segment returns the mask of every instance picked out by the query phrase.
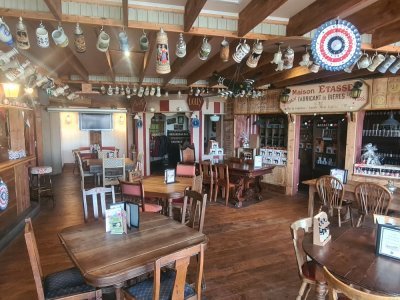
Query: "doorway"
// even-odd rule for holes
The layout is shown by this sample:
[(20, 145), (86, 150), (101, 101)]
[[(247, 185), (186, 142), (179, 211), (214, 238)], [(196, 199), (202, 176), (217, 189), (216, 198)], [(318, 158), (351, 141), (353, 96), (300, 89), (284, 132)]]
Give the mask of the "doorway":
[(222, 121), (222, 117), (219, 115), (204, 115), (204, 136), (203, 153), (205, 154), (209, 154), (209, 141), (216, 141), (218, 144), (219, 148), (223, 148), (223, 142)]

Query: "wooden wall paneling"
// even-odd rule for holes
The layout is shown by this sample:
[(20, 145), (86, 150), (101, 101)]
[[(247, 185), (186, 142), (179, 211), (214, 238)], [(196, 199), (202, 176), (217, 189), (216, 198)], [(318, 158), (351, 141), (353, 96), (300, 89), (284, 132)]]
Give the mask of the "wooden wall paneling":
[(244, 98), (238, 98), (234, 100), (234, 114), (247, 114), (248, 112), (248, 101), (247, 97), (242, 97)]
[(30, 207), (30, 197), (29, 182), (28, 178), (29, 174), (28, 173), (28, 169), (31, 164), (32, 163), (27, 162), (26, 164), (19, 164), (14, 167), (15, 182), (18, 182), (15, 186), (15, 190), (17, 202), (17, 214), (19, 215), (24, 212), (24, 211)]
[(394, 109), (395, 107), (396, 109), (400, 108), (400, 77), (391, 77), (387, 79), (387, 92), (386, 101), (388, 108)]
[(241, 138), (242, 133), (244, 133), (248, 135), (249, 137), (249, 133), (246, 124), (247, 126), (247, 115), (236, 115), (235, 118), (235, 133), (236, 131), (235, 138), (235, 144), (234, 148), (240, 147), (242, 143)]
[(0, 172), (0, 176), (7, 186), (9, 194), (9, 200), (7, 208), (3, 211), (0, 211), (0, 235), (5, 234), (4, 230), (14, 223), (17, 218), (18, 214), (17, 209), (16, 192), (15, 187), (15, 181), (14, 168), (7, 168), (9, 169)]
[(286, 167), (284, 166), (276, 166), (272, 171), (272, 173), (264, 175), (263, 176), (262, 182), (275, 185), (282, 186), (286, 186)]
[(298, 188), (299, 172), (299, 167), (298, 150), (299, 146), (300, 124), (300, 115), (296, 115), (294, 118), (295, 123), (288, 121), (288, 131), (287, 154), (288, 152), (286, 171), (286, 195), (293, 195), (297, 192)]
[(387, 107), (387, 87), (388, 79), (386, 78), (383, 78), (379, 79), (374, 79), (373, 82), (372, 90), (371, 103), (371, 108), (374, 109), (383, 109)]
[(14, 150), (25, 150), (24, 124), (24, 119), (20, 110), (16, 109), (9, 109), (9, 119), (10, 131), (11, 149)]
[(35, 155), (35, 116), (33, 111), (25, 111), (24, 122), (24, 126), (25, 146), (27, 156)]
[[(91, 130), (90, 133), (90, 143), (91, 145), (94, 144), (102, 145), (102, 142), (101, 131), (95, 131)], [(103, 146), (107, 146), (109, 145), (105, 145)]]
[(228, 99), (225, 103), (224, 108), (223, 125), (224, 129), (223, 132), (224, 136), (222, 145), (223, 145), (225, 155), (228, 157), (234, 156), (234, 116), (233, 112), (234, 108), (234, 100), (232, 99)]
[(36, 109), (34, 114), (35, 118), (35, 135), (36, 147), (36, 151), (37, 152), (32, 155), (36, 155), (36, 164), (39, 165), (43, 165), (43, 144), (42, 123), (42, 116), (40, 107)]

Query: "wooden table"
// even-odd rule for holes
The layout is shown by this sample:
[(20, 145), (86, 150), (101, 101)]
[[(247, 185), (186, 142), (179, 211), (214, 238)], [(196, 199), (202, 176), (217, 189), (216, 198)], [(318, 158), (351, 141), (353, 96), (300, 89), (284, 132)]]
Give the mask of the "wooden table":
[(63, 229), (59, 234), (60, 239), (71, 259), (80, 270), (88, 284), (98, 287), (103, 287), (113, 285), (116, 289), (116, 299), (122, 299), (121, 288), (126, 280), (130, 279), (153, 270), (154, 261), (158, 258), (182, 249), (202, 243), (207, 243), (208, 239), (204, 234), (190, 228), (159, 214), (149, 213), (140, 213), (140, 228), (128, 230), (128, 234), (114, 235), (105, 232), (105, 223), (99, 222), (87, 223)]
[[(256, 185), (259, 191), (261, 191), (261, 185), (260, 183), (263, 175), (270, 173), (272, 173), (272, 171), (275, 167), (275, 165), (268, 165), (264, 164), (263, 166), (259, 167), (255, 167), (251, 164), (241, 163), (235, 163), (230, 162), (226, 163), (229, 169), (229, 176), (236, 176), (240, 178), (239, 185), (238, 183), (239, 187), (236, 193), (238, 200), (235, 206), (241, 208), (243, 200), (247, 198), (239, 196), (244, 192), (249, 191), (249, 181), (255, 180)], [(255, 193), (247, 193), (249, 195), (254, 194)], [(257, 198), (259, 196), (256, 194)]]
[[(324, 247), (313, 245), (312, 238), (312, 233), (305, 236), (303, 242), (303, 248), (307, 255), (313, 259), (318, 265), (327, 267), (326, 268), (341, 280), (349, 284), (353, 284), (359, 287), (364, 288), (374, 293), (381, 293), (396, 296), (400, 295), (400, 262), (389, 258), (375, 255), (375, 229), (366, 227), (356, 228), (343, 228), (331, 228), (332, 239)], [(327, 287), (321, 271), (317, 273), (317, 299), (324, 299)]]
[(173, 217), (172, 210), (172, 199), (178, 199), (184, 197), (184, 191), (186, 187), (191, 187), (193, 182), (193, 178), (187, 177), (177, 177), (175, 183), (165, 184), (164, 181), (164, 176), (149, 176), (142, 179), (144, 189), (144, 193), (146, 197), (150, 197), (161, 198), (168, 202), (168, 214), (171, 219)]
[[(316, 184), (316, 180), (318, 179), (312, 179), (304, 181), (301, 183), (309, 185), (308, 211), (308, 216), (311, 217), (313, 216), (314, 208), (314, 203), (315, 193), (317, 193)], [(345, 192), (344, 199), (349, 200), (355, 200), (355, 195), (354, 193), (356, 185), (360, 183), (361, 182), (350, 180), (345, 184), (344, 183), (344, 188)], [(400, 211), (400, 192), (398, 189), (393, 195), (393, 199), (389, 207), (390, 210)]]

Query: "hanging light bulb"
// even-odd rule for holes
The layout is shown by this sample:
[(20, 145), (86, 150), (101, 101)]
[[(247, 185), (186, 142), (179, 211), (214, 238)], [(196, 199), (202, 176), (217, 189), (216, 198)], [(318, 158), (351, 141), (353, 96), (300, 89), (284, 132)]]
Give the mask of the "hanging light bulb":
[(131, 56), (130, 55), (128, 39), (127, 33), (125, 31), (123, 27), (123, 30), (118, 34), (120, 46), (120, 50), (123, 51), (124, 55), (127, 57)]
[(179, 89), (178, 94), (178, 98), (181, 98), (181, 91)]

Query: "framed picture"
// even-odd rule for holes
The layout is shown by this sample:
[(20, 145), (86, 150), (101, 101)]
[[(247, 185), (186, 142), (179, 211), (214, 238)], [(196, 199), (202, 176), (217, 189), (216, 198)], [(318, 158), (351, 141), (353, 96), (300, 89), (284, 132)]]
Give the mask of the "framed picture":
[(342, 182), (344, 184), (348, 183), (347, 182), (347, 180), (348, 170), (342, 169), (337, 169), (335, 168), (330, 170), (330, 175), (336, 178)]
[(166, 169), (165, 172), (165, 183), (167, 184), (171, 183), (175, 183), (175, 169)]
[(184, 124), (184, 117), (182, 116), (178, 116), (177, 121), (178, 119), (178, 124)]
[(167, 123), (168, 125), (173, 124), (177, 123), (176, 122), (176, 118), (169, 118), (171, 119), (167, 119)]
[(400, 260), (400, 227), (394, 225), (388, 224), (378, 224), (378, 228), (376, 236), (376, 254), (379, 255), (389, 257), (395, 259)]
[(175, 124), (174, 126), (174, 130), (183, 130), (183, 125), (181, 125)]

